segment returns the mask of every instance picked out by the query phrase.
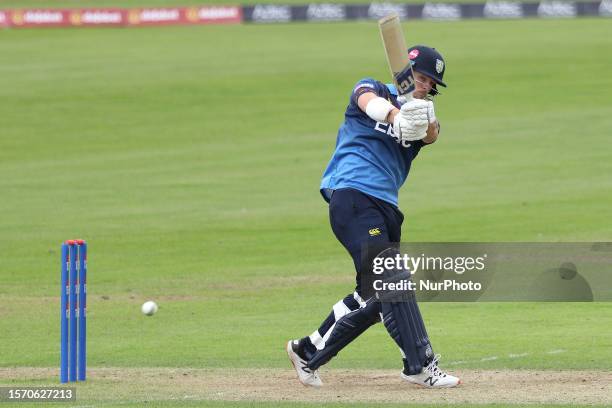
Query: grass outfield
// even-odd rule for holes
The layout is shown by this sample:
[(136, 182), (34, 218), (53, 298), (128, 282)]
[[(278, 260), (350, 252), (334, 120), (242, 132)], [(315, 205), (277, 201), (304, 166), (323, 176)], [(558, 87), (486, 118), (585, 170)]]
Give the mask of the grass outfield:
[[(376, 24), (362, 23), (99, 29), (8, 30), (0, 33), (0, 98), (0, 192), (0, 366), (8, 369), (0, 384), (56, 384), (56, 371), (32, 379), (23, 368), (58, 368), (59, 245), (64, 238), (84, 237), (90, 246), (88, 362), (92, 368), (170, 368), (223, 369), (288, 368), (282, 342), (311, 332), (337, 299), (350, 291), (353, 278), (351, 262), (329, 230), (326, 206), (317, 192), (320, 176), (333, 149), (336, 133), (353, 83), (363, 76), (388, 77)], [(404, 26), (409, 42), (435, 44), (446, 56), (448, 88), (436, 103), (442, 129), (440, 142), (422, 151), (399, 198), (405, 216), (405, 241), (610, 241), (612, 187), (610, 149), (612, 78), (602, 74), (612, 63), (612, 54), (600, 52), (612, 46), (607, 19), (446, 22), (414, 22)], [(610, 370), (612, 364), (612, 308), (609, 303), (539, 304), (519, 303), (429, 304), (421, 305), (435, 346), (448, 370)], [(398, 369), (398, 352), (380, 326), (372, 328), (330, 364), (330, 369)], [(112, 398), (114, 386), (94, 376), (84, 386), (80, 405), (138, 404), (138, 397)], [(151, 319), (140, 315), (139, 304), (150, 298), (158, 300), (160, 311)], [(190, 406), (195, 403), (156, 398), (150, 406)], [(283, 402), (276, 406), (307, 406), (297, 402)]]

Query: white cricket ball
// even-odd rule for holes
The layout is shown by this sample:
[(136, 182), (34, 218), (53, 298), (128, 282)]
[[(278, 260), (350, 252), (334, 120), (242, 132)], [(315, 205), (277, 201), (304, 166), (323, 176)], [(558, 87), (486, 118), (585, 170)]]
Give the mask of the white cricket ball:
[(141, 309), (142, 313), (148, 316), (152, 316), (154, 314), (158, 311), (158, 305), (153, 301), (147, 301), (142, 305)]

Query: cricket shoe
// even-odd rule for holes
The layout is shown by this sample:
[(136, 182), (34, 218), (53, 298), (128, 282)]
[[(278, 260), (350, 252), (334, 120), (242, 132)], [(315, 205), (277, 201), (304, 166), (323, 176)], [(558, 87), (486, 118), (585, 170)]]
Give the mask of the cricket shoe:
[(420, 374), (412, 375), (408, 375), (403, 372), (401, 373), (401, 377), (408, 382), (427, 388), (451, 388), (461, 384), (461, 380), (458, 378), (442, 371), (438, 366), (438, 361), (441, 355), (437, 354), (432, 360), (423, 370)]
[(299, 381), (306, 386), (318, 387), (322, 386), (322, 382), (318, 374), (318, 370), (313, 371), (308, 367), (307, 363), (298, 353), (298, 340), (292, 340), (287, 343), (286, 350), (289, 358), (297, 374)]

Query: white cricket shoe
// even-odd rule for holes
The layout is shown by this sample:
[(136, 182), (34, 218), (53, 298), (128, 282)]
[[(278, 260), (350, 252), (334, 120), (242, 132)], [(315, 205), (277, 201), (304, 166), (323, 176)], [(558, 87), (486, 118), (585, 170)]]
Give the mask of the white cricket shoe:
[(303, 385), (307, 386), (318, 387), (322, 386), (322, 382), (318, 375), (318, 370), (313, 371), (307, 366), (307, 362), (298, 355), (297, 352), (298, 340), (292, 340), (287, 343), (286, 351), (293, 366), (296, 371), (299, 380)]
[(433, 359), (428, 366), (424, 367), (422, 372), (420, 374), (412, 375), (407, 375), (403, 372), (401, 373), (401, 377), (408, 382), (427, 388), (451, 388), (461, 384), (461, 380), (458, 378), (444, 372), (438, 367), (438, 361), (441, 355), (437, 354)]

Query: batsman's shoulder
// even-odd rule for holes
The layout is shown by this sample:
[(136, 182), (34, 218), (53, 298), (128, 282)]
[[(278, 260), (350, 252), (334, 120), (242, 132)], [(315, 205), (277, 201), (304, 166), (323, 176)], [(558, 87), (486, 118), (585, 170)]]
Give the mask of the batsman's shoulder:
[(368, 77), (360, 79), (356, 82), (353, 88), (353, 92), (355, 92), (361, 89), (369, 89), (373, 92), (374, 92), (380, 88), (381, 83), (373, 78), (369, 77)]
[(372, 78), (367, 77), (359, 80), (354, 86), (352, 92), (352, 99), (356, 100), (362, 95), (370, 92), (380, 96), (384, 93), (383, 92), (384, 84)]

